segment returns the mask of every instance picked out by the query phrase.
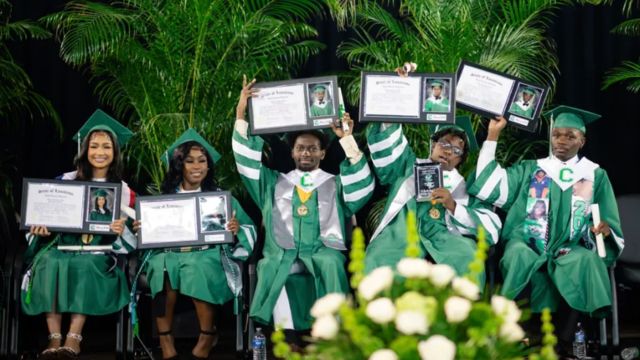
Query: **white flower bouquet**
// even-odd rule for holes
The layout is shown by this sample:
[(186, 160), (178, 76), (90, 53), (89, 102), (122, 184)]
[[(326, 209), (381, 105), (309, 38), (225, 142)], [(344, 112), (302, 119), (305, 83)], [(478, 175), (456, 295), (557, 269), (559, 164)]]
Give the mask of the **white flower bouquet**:
[[(479, 287), (473, 280), (480, 271), (484, 271), (484, 263), (487, 246), (483, 235), (479, 235), (478, 250), (475, 261), (470, 265), (470, 273), (465, 277), (457, 277), (451, 266), (440, 264), (436, 265), (416, 257), (418, 240), (415, 231), (409, 232), (407, 253), (408, 257), (401, 260), (394, 271), (391, 267), (377, 268), (364, 277), (364, 238), (360, 230), (354, 232), (351, 256), (352, 287), (357, 290), (355, 299), (350, 299), (341, 294), (329, 294), (317, 300), (310, 313), (315, 319), (311, 332), (312, 344), (308, 346), (304, 355), (291, 352), (280, 330), (273, 333), (274, 353), (278, 357), (290, 359), (357, 359), (380, 360), (417, 359), (428, 360), (479, 359), (556, 359), (553, 347), (555, 339), (548, 311), (543, 316), (544, 346), (537, 353), (523, 344), (524, 333), (518, 322), (522, 314), (515, 302), (495, 294), (488, 300), (481, 300)], [(411, 223), (416, 218), (411, 217), (408, 229), (416, 229)]]

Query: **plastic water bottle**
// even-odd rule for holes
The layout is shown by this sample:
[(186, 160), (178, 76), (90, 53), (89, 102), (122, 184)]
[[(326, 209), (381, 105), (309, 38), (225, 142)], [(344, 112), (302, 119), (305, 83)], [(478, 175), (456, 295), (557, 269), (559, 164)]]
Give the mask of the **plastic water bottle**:
[(623, 360), (631, 360), (640, 357), (640, 349), (637, 347), (628, 347), (630, 348), (626, 348), (621, 351), (621, 356)]
[(253, 356), (253, 360), (267, 360), (267, 350), (266, 337), (262, 332), (262, 328), (257, 328), (256, 332), (252, 340)]
[(586, 359), (586, 344), (585, 333), (581, 323), (578, 323), (577, 326), (577, 331), (576, 329), (573, 345), (573, 354), (576, 358), (581, 359)]

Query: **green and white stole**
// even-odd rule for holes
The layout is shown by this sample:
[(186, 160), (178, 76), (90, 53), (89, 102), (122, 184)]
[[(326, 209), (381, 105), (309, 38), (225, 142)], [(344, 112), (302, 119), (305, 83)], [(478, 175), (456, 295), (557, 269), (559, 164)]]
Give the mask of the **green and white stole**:
[(531, 248), (540, 254), (546, 252), (548, 243), (549, 223), (550, 188), (552, 180), (563, 192), (571, 189), (572, 193), (571, 201), (570, 242), (575, 241), (583, 236), (587, 229), (591, 213), (590, 206), (593, 200), (593, 184), (595, 177), (595, 170), (600, 166), (583, 157), (576, 164), (565, 164), (554, 158), (550, 157), (537, 160), (538, 166), (531, 177), (526, 206), (526, 215), (524, 223), (524, 231), (525, 239)]

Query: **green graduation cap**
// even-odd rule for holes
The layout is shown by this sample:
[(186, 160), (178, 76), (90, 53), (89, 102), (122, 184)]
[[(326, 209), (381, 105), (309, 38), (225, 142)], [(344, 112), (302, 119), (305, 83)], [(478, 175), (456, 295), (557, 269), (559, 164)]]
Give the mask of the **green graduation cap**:
[(574, 128), (579, 130), (586, 134), (586, 125), (595, 121), (602, 117), (600, 115), (584, 110), (572, 107), (561, 105), (551, 110), (544, 114), (546, 117), (550, 117), (554, 120), (553, 128)]
[(323, 85), (316, 85), (313, 89), (313, 93), (321, 92), (325, 92), (326, 94), (326, 87)]
[(464, 132), (466, 136), (465, 142), (469, 144), (469, 152), (476, 151), (479, 149), (478, 143), (472, 126), (470, 116), (457, 116), (455, 119), (455, 124), (445, 124), (441, 125), (437, 124), (430, 124), (429, 126), (430, 132), (432, 135), (449, 128), (453, 128)]
[(99, 189), (93, 194), (97, 197), (104, 197), (106, 198), (108, 194), (106, 190), (102, 189)]
[(221, 156), (209, 143), (192, 128), (189, 128), (168, 148), (162, 156), (162, 160), (168, 167), (169, 161), (177, 147), (187, 142), (192, 141), (196, 142), (206, 149), (206, 150), (214, 163), (220, 160)]
[(443, 88), (444, 86), (444, 82), (440, 80), (434, 80), (430, 82), (431, 87), (438, 87)]
[(133, 136), (135, 134), (126, 127), (100, 109), (97, 109), (82, 126), (74, 136), (73, 139), (79, 143), (89, 134), (94, 131), (99, 130), (108, 131), (116, 137), (120, 146), (124, 146)]
[(534, 94), (535, 96), (535, 90), (533, 88), (529, 87), (523, 87), (525, 88), (521, 91), (524, 93), (526, 93), (533, 96)]

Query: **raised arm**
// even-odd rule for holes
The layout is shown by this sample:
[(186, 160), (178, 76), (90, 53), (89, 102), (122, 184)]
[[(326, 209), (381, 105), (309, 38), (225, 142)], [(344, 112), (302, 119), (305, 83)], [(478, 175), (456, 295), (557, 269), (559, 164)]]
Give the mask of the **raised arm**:
[(334, 132), (340, 139), (340, 143), (345, 153), (346, 159), (340, 164), (340, 173), (338, 177), (339, 187), (344, 205), (346, 210), (344, 215), (347, 217), (352, 215), (364, 206), (368, 202), (372, 195), (375, 186), (375, 182), (369, 166), (365, 157), (359, 148), (352, 134), (353, 128), (353, 122), (348, 113), (345, 113), (342, 120), (345, 125), (342, 129), (335, 127), (332, 123), (332, 128)]
[(495, 154), (497, 147), (497, 142), (501, 132), (506, 125), (506, 119), (503, 117), (499, 117), (490, 121), (487, 138), (483, 145), (478, 158), (476, 173), (472, 184), (468, 184), (468, 192), (481, 200), (498, 207), (508, 210), (520, 193), (523, 176), (528, 176), (524, 172), (524, 165), (516, 165), (505, 169), (495, 160)]
[(245, 115), (248, 98), (257, 95), (258, 90), (251, 87), (255, 84), (255, 79), (248, 83), (245, 75), (243, 78), (243, 85), (236, 110), (236, 118), (232, 140), (232, 147), (237, 169), (241, 176), (241, 178), (250, 195), (255, 202), (260, 207), (264, 201), (263, 196), (263, 186), (268, 183), (273, 183), (274, 181), (268, 182), (279, 175), (276, 172), (262, 165), (262, 149), (265, 141), (259, 137), (248, 135), (248, 123), (245, 119)]

